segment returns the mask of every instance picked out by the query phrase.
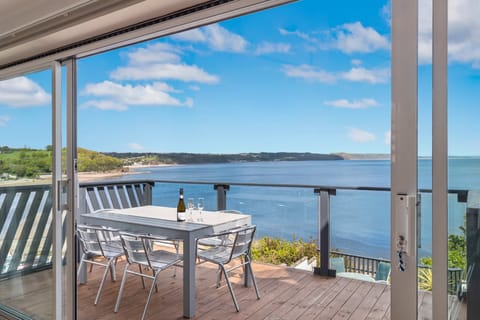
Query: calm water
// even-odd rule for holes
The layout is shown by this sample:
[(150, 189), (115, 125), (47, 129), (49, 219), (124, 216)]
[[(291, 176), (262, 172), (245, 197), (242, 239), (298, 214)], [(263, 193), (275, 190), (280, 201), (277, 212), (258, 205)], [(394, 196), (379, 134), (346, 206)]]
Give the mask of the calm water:
[[(280, 162), (191, 165), (181, 166), (137, 169), (139, 175), (127, 175), (124, 179), (145, 178), (163, 180), (208, 181), (233, 183), (237, 182), (314, 185), (323, 186), (347, 186), (390, 187), (390, 162), (385, 160), (365, 160), (363, 161), (326, 161)], [(258, 227), (258, 236), (268, 235), (290, 239), (295, 236), (305, 239), (317, 239), (317, 215), (318, 199), (311, 188), (289, 188), (232, 186), (227, 194), (227, 207), (252, 214), (253, 221)], [(331, 231), (332, 247), (347, 252), (369, 256), (389, 258), (390, 235), (390, 192), (360, 191), (339, 191), (331, 199)], [(157, 183), (154, 189), (153, 200), (155, 204), (175, 206), (178, 198), (178, 187), (185, 188), (185, 198), (206, 197), (206, 209), (214, 210), (216, 206), (216, 193), (212, 185), (166, 184)], [(480, 189), (480, 159), (474, 158), (465, 159), (450, 159), (449, 164), (449, 187), (457, 189)], [(422, 194), (421, 223), (421, 244), (420, 255), (431, 255), (431, 194)], [(459, 226), (463, 224), (466, 204), (458, 204), (454, 195), (449, 197), (449, 233), (459, 233)], [(419, 188), (431, 188), (431, 160), (422, 158), (419, 162)]]

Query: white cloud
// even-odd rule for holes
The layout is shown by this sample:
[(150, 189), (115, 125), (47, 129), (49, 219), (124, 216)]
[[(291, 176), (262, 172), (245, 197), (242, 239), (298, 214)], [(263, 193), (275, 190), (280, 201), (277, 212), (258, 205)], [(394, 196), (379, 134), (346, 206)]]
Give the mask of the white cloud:
[(188, 87), (190, 88), (189, 89), (193, 91), (200, 91), (200, 87), (196, 85), (192, 85)]
[(361, 65), (363, 63), (362, 60), (358, 59), (352, 59), (351, 62), (352, 65), (357, 66)]
[(83, 94), (89, 96), (100, 98), (100, 100), (90, 100), (83, 104), (83, 107), (91, 107), (103, 110), (113, 110), (122, 111), (127, 110), (129, 106), (186, 106), (190, 107), (193, 106), (193, 100), (189, 98), (182, 102), (168, 93), (175, 90), (164, 83), (156, 82), (146, 85), (124, 85), (109, 81), (105, 81), (100, 83), (88, 84), (85, 88)]
[(6, 115), (0, 115), (0, 127), (5, 127), (10, 120), (10, 117)]
[(124, 111), (128, 110), (128, 105), (123, 104), (115, 101), (109, 100), (90, 100), (82, 104), (83, 109), (84, 108), (93, 108), (105, 111), (109, 110), (120, 111)]
[(247, 47), (248, 43), (242, 36), (229, 31), (218, 24), (213, 24), (204, 27), (183, 32), (172, 36), (172, 38), (182, 41), (206, 43), (212, 50), (230, 52), (245, 52)]
[(391, 143), (391, 130), (387, 131), (384, 135), (384, 141), (386, 145), (390, 145)]
[(348, 137), (351, 141), (359, 143), (364, 143), (373, 141), (376, 139), (375, 135), (369, 132), (360, 129), (354, 128), (349, 128), (348, 135)]
[(291, 77), (300, 78), (304, 79), (308, 81), (326, 83), (334, 83), (337, 78), (334, 74), (323, 70), (317, 69), (309, 65), (303, 64), (299, 66), (285, 65), (283, 67), (283, 71), (287, 76)]
[(139, 48), (127, 54), (129, 60), (129, 64), (134, 65), (141, 65), (155, 63), (177, 63), (181, 61), (182, 50), (170, 44), (162, 42), (157, 43), (148, 45), (148, 46), (143, 48)]
[(51, 97), (40, 85), (26, 77), (18, 77), (8, 80), (0, 81), (0, 103), (15, 108), (46, 105), (51, 103)]
[(388, 39), (384, 36), (379, 34), (376, 30), (371, 27), (364, 27), (361, 22), (346, 23), (329, 31), (331, 39), (325, 46), (326, 50), (333, 48), (349, 54), (357, 52), (364, 53), (368, 53), (380, 50), (390, 50), (390, 45)]
[(197, 28), (189, 30), (179, 33), (170, 36), (174, 39), (182, 41), (193, 42), (207, 42), (207, 38), (205, 34), (201, 28)]
[(291, 35), (296, 36), (312, 44), (319, 49), (326, 50), (339, 50), (347, 54), (358, 53), (368, 53), (380, 50), (390, 50), (390, 44), (388, 38), (381, 34), (371, 27), (365, 27), (360, 21), (351, 23), (347, 23), (328, 30), (324, 32), (313, 35), (308, 34), (297, 30), (293, 31), (289, 31), (284, 29), (279, 29), (280, 34), (288, 36)]
[(165, 63), (167, 64), (154, 64), (147, 67), (140, 67), (134, 66), (120, 67), (111, 73), (111, 78), (118, 80), (142, 80), (165, 79), (178, 80), (186, 82), (196, 82), (214, 84), (219, 82), (218, 76), (212, 75), (195, 65), (177, 64)]
[(260, 55), (274, 53), (288, 53), (291, 48), (291, 44), (281, 43), (261, 42), (257, 47), (254, 53), (257, 55)]
[(380, 69), (368, 69), (360, 67), (355, 67), (348, 71), (349, 72), (344, 72), (339, 75), (339, 77), (345, 80), (353, 82), (365, 82), (373, 84), (384, 83), (388, 82), (390, 74), (390, 69), (386, 68)]
[(384, 69), (368, 69), (360, 67), (355, 67), (345, 72), (340, 72), (336, 73), (330, 72), (316, 68), (310, 65), (303, 64), (298, 66), (286, 65), (283, 66), (282, 70), (287, 76), (291, 77), (302, 78), (308, 81), (326, 83), (334, 83), (339, 80), (343, 80), (351, 82), (362, 82), (374, 84), (385, 83), (389, 81), (390, 70), (386, 68)]
[(358, 109), (363, 109), (371, 107), (379, 106), (380, 105), (375, 99), (371, 99), (365, 98), (363, 99), (350, 101), (346, 99), (342, 99), (329, 101), (325, 101), (324, 103), (325, 105), (339, 108)]
[(135, 150), (144, 150), (145, 148), (141, 145), (137, 143), (129, 143), (128, 146), (128, 148)]
[(111, 72), (110, 77), (115, 80), (157, 80), (162, 79), (178, 80), (186, 82), (196, 82), (212, 84), (219, 82), (218, 76), (210, 74), (201, 68), (195, 65), (189, 65), (181, 62), (181, 58), (182, 50), (170, 44), (160, 42), (136, 49), (128, 54), (128, 66), (120, 67)]
[(281, 28), (279, 30), (279, 34), (288, 36), (289, 35), (293, 35), (298, 37), (309, 42), (317, 44), (319, 43), (319, 40), (311, 36), (306, 33), (296, 30), (295, 31), (291, 31)]
[(390, 27), (391, 25), (391, 2), (390, 0), (382, 7), (381, 11), (381, 15)]
[[(480, 19), (478, 19), (478, 12), (479, 6), (478, 0), (450, 0), (448, 14), (448, 32), (449, 36), (448, 43), (448, 53), (450, 62), (456, 62), (470, 65), (474, 68), (480, 68)], [(432, 0), (419, 0), (419, 46), (418, 50), (419, 54), (419, 62), (425, 64), (430, 64), (432, 60)]]

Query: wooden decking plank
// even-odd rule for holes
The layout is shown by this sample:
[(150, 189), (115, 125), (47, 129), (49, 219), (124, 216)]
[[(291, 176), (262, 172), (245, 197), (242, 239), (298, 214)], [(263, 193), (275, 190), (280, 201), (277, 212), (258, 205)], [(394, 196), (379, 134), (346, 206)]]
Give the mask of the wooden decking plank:
[(335, 320), (346, 319), (350, 319), (351, 316), (363, 301), (367, 297), (369, 292), (374, 286), (374, 284), (370, 282), (366, 282), (362, 281), (362, 282), (359, 286), (355, 292), (353, 292), (349, 299), (345, 303), (343, 307), (338, 311), (332, 319)]
[(318, 318), (323, 319), (333, 319), (338, 312), (345, 306), (345, 304), (350, 298), (361, 284), (363, 282), (359, 280), (352, 280), (350, 284), (343, 289), (319, 314)]
[(309, 274), (310, 279), (306, 279), (307, 281), (303, 287), (299, 287), (298, 293), (288, 300), (278, 308), (277, 308), (269, 315), (264, 319), (283, 319), (289, 312), (293, 312), (298, 314), (299, 310), (296, 307), (304, 301), (308, 301), (312, 299), (310, 299), (310, 294), (317, 289), (320, 282), (316, 281), (316, 276), (310, 273)]
[(261, 298), (258, 303), (242, 301), (242, 304), (248, 306), (246, 309), (241, 309), (240, 313), (232, 313), (225, 319), (255, 319), (255, 317), (264, 317), (271, 313), (273, 305), (277, 306), (280, 301), (288, 298), (293, 292), (288, 293), (289, 290), (309, 276), (306, 272), (298, 272), (299, 270), (285, 268), (283, 269), (276, 269), (277, 272), (273, 275), (275, 280), (271, 286), (263, 288), (260, 288), (261, 292)]
[(311, 282), (315, 289), (308, 293), (308, 295), (297, 303), (296, 306), (286, 313), (282, 314), (282, 318), (287, 319), (297, 319), (297, 316), (305, 312), (308, 308), (314, 304), (325, 294), (329, 291), (331, 287), (335, 285), (336, 279), (332, 278), (324, 277), (313, 276), (312, 282)]
[[(212, 294), (205, 294), (197, 299), (197, 307), (203, 311), (199, 318), (211, 319), (217, 314), (224, 320), (230, 315), (236, 314), (233, 302), (230, 298), (230, 303), (227, 303), (220, 298), (225, 295), (230, 296), (228, 289), (224, 280), (223, 280), (220, 288), (216, 289), (216, 270), (210, 270), (210, 278), (205, 278), (200, 280), (206, 282), (204, 286)], [(269, 266), (255, 265), (253, 268), (262, 300), (265, 293), (270, 291), (272, 287), (277, 286), (276, 278), (277, 270), (273, 269)], [(257, 301), (253, 286), (249, 288), (243, 288), (243, 277), (239, 277), (238, 275), (234, 275), (231, 279), (236, 297), (242, 312), (252, 304), (257, 303), (263, 303)], [(197, 277), (197, 287), (199, 283), (199, 277)]]
[(383, 319), (387, 312), (387, 310), (390, 304), (390, 287), (385, 285), (384, 290), (371, 310), (366, 319), (372, 320), (377, 319)]
[(318, 282), (317, 287), (310, 295), (309, 299), (306, 299), (299, 304), (295, 310), (291, 310), (289, 313), (285, 314), (284, 318), (289, 319), (303, 319), (303, 315), (307, 310), (313, 306), (332, 290), (330, 289), (337, 285), (337, 279), (333, 278), (325, 277), (321, 277), (316, 281)]
[(351, 279), (337, 277), (335, 280), (335, 284), (331, 287), (329, 291), (322, 295), (302, 314), (298, 318), (303, 320), (314, 319), (318, 319), (320, 314), (330, 303), (332, 301), (337, 297), (337, 295), (341, 293), (352, 281)]
[[(312, 276), (309, 274), (303, 273), (301, 274), (297, 274), (299, 277), (288, 279), (283, 281), (277, 291), (268, 294), (268, 298), (270, 299), (270, 303), (267, 302), (254, 313), (244, 318), (243, 315), (238, 315), (238, 317), (234, 317), (231, 319), (259, 319), (257, 318), (265, 319), (269, 315), (276, 309), (280, 307), (293, 297), (299, 293), (306, 284), (310, 281)], [(267, 295), (264, 297), (267, 298)]]
[(376, 302), (383, 292), (386, 285), (382, 284), (374, 284), (370, 290), (363, 298), (360, 305), (356, 309), (352, 314), (349, 319), (352, 320), (361, 320), (365, 319)]
[(428, 294), (424, 291), (419, 291), (418, 294), (419, 298), (421, 295), (422, 299), (421, 300), (419, 299), (418, 315), (418, 319), (421, 320), (428, 320), (432, 319), (432, 305), (431, 294)]

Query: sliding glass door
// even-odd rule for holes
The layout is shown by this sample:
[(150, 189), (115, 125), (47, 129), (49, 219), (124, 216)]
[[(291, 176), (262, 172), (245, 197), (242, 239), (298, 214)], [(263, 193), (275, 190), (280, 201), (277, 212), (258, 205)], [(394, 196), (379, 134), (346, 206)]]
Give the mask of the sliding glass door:
[(66, 106), (62, 109), (62, 66), (57, 62), (47, 65), (43, 71), (19, 75), (0, 82), (0, 275), (0, 319), (3, 315), (26, 319), (73, 319), (73, 280), (74, 260), (73, 234), (69, 230), (69, 225), (73, 226), (70, 203), (74, 203), (66, 195), (67, 188), (69, 179), (64, 175), (67, 162), (61, 158), (67, 155), (62, 147), (62, 124), (66, 124)]

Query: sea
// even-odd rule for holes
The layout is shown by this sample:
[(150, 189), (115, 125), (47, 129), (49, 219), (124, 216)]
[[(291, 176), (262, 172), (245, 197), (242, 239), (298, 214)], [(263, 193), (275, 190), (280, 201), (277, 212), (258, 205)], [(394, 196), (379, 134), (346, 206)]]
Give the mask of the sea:
[[(288, 161), (187, 165), (180, 165), (159, 167), (137, 168), (131, 174), (121, 177), (126, 180), (137, 179), (166, 180), (197, 182), (211, 182), (229, 184), (230, 188), (227, 193), (227, 209), (235, 209), (252, 215), (252, 222), (257, 225), (257, 237), (270, 236), (289, 240), (300, 239), (307, 241), (318, 239), (317, 223), (318, 195), (314, 193), (313, 186), (346, 187), (390, 187), (390, 160), (325, 160), (323, 161)], [(378, 258), (390, 259), (390, 191), (364, 191), (339, 189), (331, 198), (331, 248), (347, 253)], [(205, 210), (216, 210), (216, 192), (212, 184), (170, 183), (156, 182), (153, 192), (153, 203), (157, 205), (177, 206), (179, 188), (184, 188), (185, 199), (193, 198), (195, 203), (199, 197), (205, 198)], [(450, 158), (448, 164), (449, 189), (463, 189), (467, 190), (480, 189), (480, 158)], [(431, 256), (432, 244), (432, 206), (430, 193), (421, 193), (420, 225), (420, 240), (419, 256)], [(461, 234), (460, 228), (465, 222), (466, 203), (458, 203), (456, 195), (450, 195), (448, 208), (449, 212), (449, 234)], [(431, 189), (432, 159), (425, 158), (418, 161), (418, 187), (424, 189)], [(235, 183), (306, 185), (313, 187), (242, 186)]]

